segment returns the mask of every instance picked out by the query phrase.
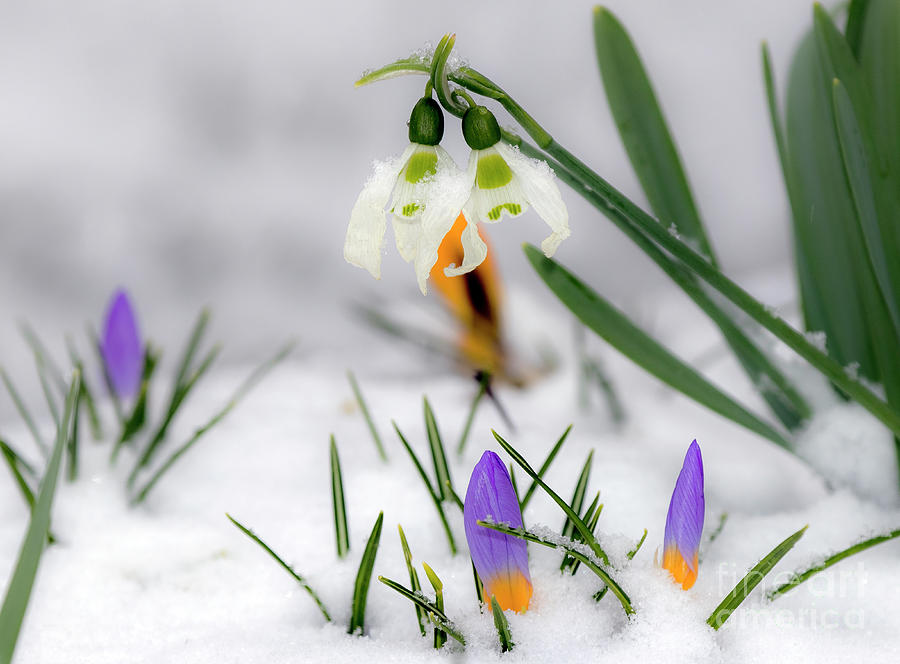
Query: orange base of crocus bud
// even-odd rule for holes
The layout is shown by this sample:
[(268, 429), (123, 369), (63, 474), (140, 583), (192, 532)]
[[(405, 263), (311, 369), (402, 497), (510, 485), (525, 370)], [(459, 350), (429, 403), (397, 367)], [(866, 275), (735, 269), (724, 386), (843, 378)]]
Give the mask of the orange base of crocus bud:
[(691, 568), (678, 550), (674, 548), (665, 548), (663, 558), (662, 567), (671, 573), (676, 583), (680, 584), (685, 591), (694, 585), (698, 574), (698, 555), (695, 553), (693, 557), (693, 567)]
[(533, 591), (531, 583), (519, 571), (514, 571), (507, 574), (498, 575), (484, 582), (483, 593), (485, 603), (490, 604), (491, 596), (495, 597), (500, 608), (504, 610), (511, 609), (518, 613), (527, 611)]

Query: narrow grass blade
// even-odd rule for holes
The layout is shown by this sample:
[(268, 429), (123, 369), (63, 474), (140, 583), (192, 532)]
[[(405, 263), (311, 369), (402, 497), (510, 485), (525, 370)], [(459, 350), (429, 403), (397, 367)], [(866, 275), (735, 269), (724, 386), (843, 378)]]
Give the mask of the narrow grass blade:
[(423, 400), (424, 415), (426, 432), (436, 478), (436, 484), (441, 500), (450, 500), (450, 491), (452, 491), (452, 482), (443, 443), (433, 411), (426, 396)]
[(50, 414), (54, 422), (58, 424), (60, 420), (60, 414), (53, 391), (47, 372), (45, 361), (42, 355), (35, 354), (35, 362), (41, 388)]
[(177, 413), (202, 376), (206, 374), (211, 367), (221, 351), (221, 347), (217, 345), (208, 352), (198, 366), (183, 383), (175, 383), (172, 392), (168, 406), (161, 421), (132, 470), (128, 479), (128, 487), (133, 486), (141, 469), (149, 464), (168, 433), (168, 429)]
[[(179, 362), (166, 411), (154, 434), (150, 438), (141, 456), (128, 477), (128, 487), (132, 487), (140, 470), (149, 464), (158, 448), (166, 436), (169, 427), (175, 415), (195, 385), (213, 364), (221, 349), (217, 344), (204, 357), (196, 368), (192, 368), (194, 364), (194, 358), (198, 351), (210, 319), (210, 312), (204, 308), (199, 315), (189, 335), (188, 340)], [(124, 416), (120, 416), (120, 420), (124, 420)], [(109, 390), (115, 396), (114, 390)], [(122, 411), (120, 405), (117, 410)]]
[(335, 527), (337, 556), (342, 559), (350, 549), (349, 536), (341, 469), (335, 438), (333, 433), (330, 438), (330, 464), (333, 510)]
[(509, 465), (509, 469), (511, 484), (517, 501), (520, 505), (520, 511), (521, 509), (521, 495), (518, 487), (518, 483), (515, 474), (514, 466), (511, 462)]
[(106, 395), (112, 403), (117, 422), (121, 425), (124, 421), (125, 417), (121, 402), (115, 390), (107, 368), (101, 341), (98, 334), (91, 324), (87, 324), (86, 329), (87, 336), (94, 353), (95, 358), (100, 368)]
[[(581, 364), (581, 375), (585, 384), (585, 403), (587, 399), (586, 384), (589, 380), (594, 382), (604, 397), (613, 425), (620, 426), (626, 421), (627, 416), (617, 391), (611, 379), (603, 367), (598, 358), (584, 357)], [(583, 329), (583, 325), (578, 326)]]
[(347, 377), (352, 389), (355, 398), (369, 430), (380, 457), (383, 461), (387, 462), (388, 458), (381, 439), (361, 391), (353, 373), (348, 370)]
[(437, 355), (457, 363), (462, 361), (459, 351), (453, 344), (422, 329), (412, 327), (392, 320), (375, 307), (358, 303), (354, 308), (358, 316), (366, 323), (377, 330), (391, 337), (408, 343), (423, 351), (428, 355)]
[(464, 502), (460, 497), (455, 491), (448, 480), (445, 484), (445, 488), (449, 493), (450, 497), (450, 501), (454, 504), (459, 508), (461, 512), (464, 511)]
[(452, 556), (456, 554), (457, 549), (453, 535), (445, 514), (440, 496), (432, 486), (430, 481), (419, 459), (398, 427), (396, 422), (392, 422), (395, 432), (409, 455), (433, 502), (438, 513), (439, 517), (447, 538)]
[(0, 369), (0, 376), (18, 412), (25, 423), (38, 447), (46, 457), (49, 453), (49, 449), (24, 402), (5, 371), (1, 366)]
[(480, 578), (475, 567), (473, 561), (472, 566), (474, 585), (476, 592), (476, 599), (479, 605), (484, 601), (484, 592), (483, 583)]
[(705, 407), (789, 450), (792, 446), (780, 432), (708, 381), (689, 365), (679, 359), (635, 325), (622, 313), (558, 263), (546, 257), (534, 247), (526, 246), (525, 251), (535, 270), (563, 303), (591, 329), (624, 355), (651, 374)]
[(569, 518), (583, 538), (585, 543), (589, 546), (595, 555), (608, 566), (609, 562), (608, 556), (594, 537), (591, 531), (576, 512), (555, 492), (546, 484), (527, 462), (523, 456), (498, 434), (492, 430), (494, 437), (501, 446), (513, 459), (557, 504)]
[(144, 427), (146, 420), (148, 393), (152, 377), (158, 361), (158, 356), (153, 348), (148, 344), (145, 348), (140, 389), (131, 412), (122, 425), (122, 431), (113, 448), (110, 460), (114, 462), (122, 446), (130, 441)]
[[(594, 499), (588, 509), (586, 510), (582, 519), (591, 531), (596, 537), (596, 530), (599, 519), (603, 509), (603, 504), (599, 502), (600, 492), (598, 491)], [(566, 568), (570, 568), (570, 574), (574, 576), (577, 572), (580, 565), (580, 561), (575, 560), (568, 556), (564, 556), (561, 565), (560, 570), (564, 572)], [(569, 537), (574, 541), (581, 541), (580, 535), (576, 532)]]
[(497, 602), (495, 597), (491, 595), (491, 603), (495, 627), (497, 631), (501, 649), (501, 652), (507, 652), (513, 649), (514, 645), (511, 634), (508, 622), (504, 613)]
[(96, 407), (96, 403), (92, 392), (84, 378), (84, 364), (75, 347), (74, 343), (71, 338), (67, 336), (66, 341), (67, 350), (72, 366), (82, 374), (81, 389), (81, 396), (79, 401), (85, 408), (88, 414), (89, 422), (93, 439), (97, 441), (101, 440), (103, 436), (102, 424)]
[[(594, 450), (591, 450), (587, 457), (573, 491), (573, 496), (569, 504), (571, 508), (576, 514), (580, 514), (583, 507), (584, 499), (586, 492), (591, 470)], [(567, 517), (564, 521), (561, 533), (564, 537), (571, 537), (575, 530), (575, 526), (573, 521)], [(590, 517), (583, 521), (588, 521)]]
[[(542, 478), (549, 469), (560, 450), (571, 432), (574, 425), (570, 424), (563, 433), (550, 451), (537, 473), (538, 477)], [(524, 511), (538, 487), (537, 481), (533, 480), (526, 492), (520, 503), (520, 509)]]
[(723, 530), (728, 518), (728, 512), (722, 512), (719, 517), (719, 521), (715, 529), (710, 533), (701, 549), (699, 556), (699, 563), (703, 560), (706, 550), (720, 535)]
[(867, 539), (828, 557), (820, 563), (800, 572), (794, 574), (789, 581), (771, 590), (766, 595), (767, 599), (771, 601), (795, 588), (813, 576), (846, 558), (866, 550), (881, 543), (900, 537), (900, 529)]
[(648, 534), (648, 530), (645, 528), (641, 537), (635, 546), (631, 550), (627, 552), (626, 556), (628, 560), (632, 560), (640, 550), (644, 543)]
[(508, 525), (479, 520), (476, 524), (510, 535), (551, 548), (561, 549), (583, 564), (595, 574), (611, 589), (621, 603), (626, 614), (631, 615), (635, 612), (626, 593), (601, 565), (583, 552), (574, 548), (575, 544), (567, 545), (565, 541), (558, 538), (548, 539), (536, 533), (520, 528), (513, 528)]
[(79, 386), (79, 397), (76, 403), (76, 410), (73, 415), (72, 432), (68, 439), (66, 447), (66, 477), (69, 482), (75, 481), (78, 475), (79, 461), (79, 434), (80, 414), (81, 410), (80, 405), (80, 399), (83, 393)]
[(189, 335), (188, 340), (178, 365), (178, 370), (174, 382), (175, 388), (185, 385), (188, 380), (188, 376), (192, 371), (195, 356), (203, 339), (211, 317), (208, 309), (202, 309)]
[(608, 9), (598, 6), (594, 11), (593, 26), (596, 55), (608, 102), (621, 138), (636, 174), (655, 214), (666, 227), (675, 226), (679, 233), (698, 245), (703, 253), (715, 264), (715, 259), (711, 249), (674, 142), (648, 76), (637, 51), (626, 30)]
[(10, 446), (4, 441), (0, 439), (0, 451), (27, 505), (31, 508), (34, 506), (35, 498), (33, 490), (23, 475), (27, 474), (31, 477), (35, 477), (35, 469), (29, 464)]
[[(423, 562), (423, 568), (435, 592), (435, 606), (442, 612), (444, 611), (443, 584), (441, 580), (429, 565)], [(434, 630), (434, 639), (433, 641), (434, 649), (441, 649), (446, 642), (447, 638), (447, 633), (440, 629), (436, 626)]]
[(304, 578), (300, 575), (280, 557), (262, 540), (251, 530), (226, 513), (227, 518), (243, 533), (263, 549), (267, 553), (284, 569), (285, 569), (310, 596), (316, 604), (326, 621), (331, 622), (331, 617), (326, 607), (317, 594)]
[(383, 521), (383, 512), (380, 512), (375, 522), (362, 557), (354, 586), (354, 590), (351, 608), (351, 615), (348, 630), (348, 634), (364, 633), (366, 604), (373, 569), (379, 545)]
[(189, 440), (173, 452), (171, 456), (164, 462), (132, 500), (132, 504), (137, 504), (143, 501), (154, 487), (175, 462), (195, 445), (198, 440), (227, 416), (247, 394), (254, 387), (279, 363), (292, 351), (294, 344), (290, 342), (271, 358), (256, 368), (235, 391), (229, 401), (205, 424), (196, 430)]
[(0, 664), (9, 664), (12, 660), (18, 637), (25, 615), (43, 551), (48, 537), (52, 506), (58, 479), (63, 452), (68, 438), (72, 433), (73, 418), (80, 392), (80, 376), (76, 371), (72, 378), (66, 398), (63, 416), (58, 424), (56, 438), (31, 514), (30, 521), (22, 543), (17, 562), (10, 580), (0, 613)]
[[(421, 592), (421, 587), (416, 569), (412, 561), (412, 555), (404, 532), (401, 525), (397, 524), (404, 558), (410, 579), (410, 585), (414, 593)], [(424, 623), (425, 617), (424, 609), (416, 603), (415, 606), (416, 617), (420, 632), (423, 638), (426, 634)]]
[(490, 379), (490, 375), (485, 372), (479, 372), (475, 375), (479, 386), (471, 405), (467, 415), (457, 448), (457, 452), (458, 456), (462, 457), (478, 407), (480, 403), (487, 391)]
[(381, 583), (394, 590), (424, 610), (427, 614), (431, 622), (456, 640), (461, 644), (465, 646), (465, 639), (463, 635), (451, 620), (432, 602), (419, 592), (413, 592), (395, 581), (379, 575), (378, 579)]
[(725, 597), (708, 618), (707, 622), (714, 630), (718, 630), (753, 590), (781, 559), (788, 553), (804, 534), (808, 526), (804, 527), (780, 543), (751, 569), (737, 584), (731, 592)]
[(68, 387), (67, 382), (62, 372), (37, 334), (29, 324), (23, 322), (20, 325), (20, 330), (26, 342), (31, 349), (36, 359), (42, 365), (42, 369), (47, 375), (48, 383), (52, 382), (61, 396), (65, 397)]

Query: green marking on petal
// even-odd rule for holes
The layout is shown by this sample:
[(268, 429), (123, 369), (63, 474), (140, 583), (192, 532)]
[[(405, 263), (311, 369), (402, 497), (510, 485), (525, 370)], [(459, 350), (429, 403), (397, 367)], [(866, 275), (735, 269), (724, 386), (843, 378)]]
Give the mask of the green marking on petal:
[(505, 209), (513, 216), (520, 214), (522, 210), (521, 205), (514, 203), (505, 203), (495, 207), (489, 211), (487, 215), (490, 220), (495, 221), (499, 219), (502, 213), (503, 209)]
[(493, 153), (479, 158), (477, 165), (476, 180), (477, 186), (481, 189), (494, 189), (507, 185), (512, 179), (512, 172), (503, 158), (498, 153)]
[(429, 151), (415, 151), (408, 161), (404, 176), (407, 182), (415, 185), (427, 177), (435, 174), (437, 169), (437, 154), (433, 150)]
[(402, 211), (402, 216), (409, 217), (413, 216), (417, 211), (421, 209), (420, 205), (416, 203), (410, 203), (403, 206)]

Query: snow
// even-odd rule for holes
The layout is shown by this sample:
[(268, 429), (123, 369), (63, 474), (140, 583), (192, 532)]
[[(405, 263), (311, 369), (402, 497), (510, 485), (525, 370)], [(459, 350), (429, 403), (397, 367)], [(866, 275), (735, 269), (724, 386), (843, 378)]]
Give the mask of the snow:
[[(420, 396), (427, 392), (449, 448), (456, 443), (475, 385), (414, 350), (374, 336), (366, 348), (347, 353), (300, 353), (273, 372), (226, 420), (176, 465), (142, 507), (129, 509), (122, 485), (127, 464), (110, 469), (105, 446), (85, 444), (81, 479), (60, 486), (52, 525), (60, 542), (47, 550), (17, 652), (17, 662), (157, 662), (446, 661), (462, 650), (452, 639), (440, 654), (418, 635), (411, 603), (373, 579), (368, 601), (366, 637), (345, 634), (358, 559), (379, 510), (386, 518), (374, 573), (408, 584), (396, 526), (402, 523), (416, 564), (429, 563), (444, 581), (446, 612), (467, 637), (466, 657), (472, 661), (501, 660), (491, 614), (479, 612), (467, 556), (451, 557), (432, 504), (388, 424), (394, 418), (424, 462), (428, 460)], [(900, 525), (894, 466), (887, 467), (889, 436), (855, 407), (838, 406), (816, 418), (802, 437), (801, 450), (819, 470), (684, 400), (589, 338), (590, 353), (601, 353), (631, 418), (618, 430), (602, 409), (579, 413), (575, 361), (560, 345), (562, 368), (525, 390), (498, 389), (517, 426), (511, 433), (489, 403), (479, 410), (464, 459), (450, 453), (451, 475), (460, 494), (475, 462), (486, 447), (502, 454), (489, 432), (494, 427), (536, 465), (570, 421), (576, 425), (546, 480), (564, 498), (570, 494), (588, 450), (596, 450), (588, 495), (601, 490), (600, 537), (618, 567), (613, 576), (630, 595), (638, 614), (629, 622), (611, 592), (598, 605), (591, 597), (602, 585), (583, 565), (575, 578), (558, 574), (559, 551), (529, 545), (535, 593), (528, 613), (508, 616), (516, 647), (503, 661), (617, 661), (768, 662), (778, 655), (794, 661), (839, 662), (851, 657), (883, 658), (900, 646), (900, 619), (892, 608), (900, 581), (894, 541), (843, 562), (771, 604), (763, 600), (763, 590), (787, 579), (789, 574), (869, 534)], [(696, 586), (684, 593), (653, 562), (661, 543), (667, 503), (686, 448), (695, 436), (702, 446), (706, 472), (707, 536), (724, 510), (730, 515), (722, 533), (705, 551)], [(704, 624), (710, 612), (750, 566), (783, 538), (808, 523), (807, 534), (718, 634)], [(236, 366), (216, 373), (198, 390), (172, 429), (173, 442), (183, 439), (227, 398), (249, 369)], [(539, 316), (546, 306), (514, 291), (509, 298), (510, 321), (532, 321), (512, 328), (517, 345), (533, 348), (540, 337), (568, 338), (566, 315)], [(352, 549), (346, 561), (335, 559), (327, 438), (334, 432), (342, 461)], [(11, 481), (0, 482), (0, 569), (11, 569), (28, 515)], [(327, 625), (306, 593), (273, 561), (225, 519), (226, 511), (256, 532), (315, 587), (336, 621)], [(381, 463), (344, 376), (353, 367), (388, 449), (389, 464)], [(527, 527), (558, 532), (565, 515), (539, 490), (524, 514)], [(857, 465), (839, 475), (824, 462), (840, 450)], [(449, 504), (446, 511), (458, 543), (465, 552), (461, 513)], [(631, 563), (622, 560), (646, 527), (650, 532), (644, 546)], [(24, 433), (16, 429), (15, 441), (23, 448)], [(873, 455), (873, 468), (857, 452)]]
[[(166, 378), (198, 308), (208, 303), (215, 314), (211, 335), (225, 343), (223, 366), (205, 379), (172, 427), (169, 450), (220, 407), (255, 363), (295, 332), (302, 346), (176, 465), (142, 507), (129, 509), (123, 487), (129, 453), (110, 469), (107, 449), (84, 438), (81, 478), (60, 484), (52, 524), (59, 541), (45, 554), (16, 655), (17, 663), (437, 661), (464, 659), (453, 640), (438, 654), (417, 633), (411, 604), (372, 579), (365, 638), (348, 637), (346, 625), (359, 556), (379, 510), (386, 516), (375, 573), (407, 582), (396, 526), (402, 522), (416, 563), (428, 562), (444, 580), (448, 614), (466, 634), (470, 661), (772, 662), (893, 661), (900, 647), (898, 541), (888, 542), (843, 562), (769, 605), (762, 591), (823, 556), (900, 524), (891, 437), (858, 408), (839, 402), (831, 388), (781, 345), (772, 350), (818, 411), (797, 444), (805, 462), (679, 397), (590, 337), (588, 346), (612, 377), (630, 419), (616, 427), (596, 393), (592, 412), (580, 412), (570, 317), (545, 291), (520, 253), (520, 243), (542, 237), (536, 215), (499, 226), (490, 239), (510, 292), (506, 321), (512, 347), (533, 364), (547, 347), (560, 355), (560, 368), (522, 392), (497, 388), (518, 429), (509, 432), (490, 404), (482, 405), (464, 459), (449, 458), (458, 493), (484, 448), (499, 451), (489, 431), (492, 426), (536, 464), (570, 422), (576, 426), (546, 480), (568, 499), (588, 450), (596, 450), (588, 497), (601, 490), (600, 531), (616, 562), (647, 527), (648, 539), (635, 559), (615, 575), (638, 609), (630, 623), (611, 594), (597, 605), (591, 597), (600, 584), (583, 565), (575, 578), (558, 574), (559, 552), (529, 545), (535, 593), (530, 612), (508, 617), (517, 648), (501, 657), (491, 617), (478, 611), (466, 555), (450, 557), (431, 502), (389, 426), (393, 417), (428, 466), (420, 400), (427, 392), (451, 448), (461, 429), (475, 386), (417, 350), (383, 340), (346, 313), (348, 301), (397, 303), (402, 319), (417, 321), (433, 302), (419, 297), (408, 268), (393, 250), (386, 251), (382, 283), (340, 260), (347, 219), (375, 158), (397, 153), (407, 142), (405, 122), (425, 80), (417, 77), (354, 89), (354, 78), (454, 29), (459, 52), (514, 96), (560, 141), (636, 202), (645, 202), (605, 105), (594, 62), (590, 3), (456, 2), (219, 3), (214, 0), (161, 0), (147, 5), (90, 0), (82, 3), (24, 3), (5, 12), (0, 27), (0, 135), (5, 149), (0, 171), (1, 361), (35, 409), (42, 403), (31, 360), (14, 323), (27, 318), (61, 358), (63, 335), (99, 318), (110, 291), (122, 284), (134, 295), (143, 331), (165, 351), (159, 377)], [(811, 19), (810, 0), (727, 3), (610, 0), (640, 49), (676, 139), (716, 252), (730, 275), (781, 315), (795, 297), (785, 196), (764, 101), (758, 42), (768, 38), (781, 90), (796, 41)], [(561, 245), (559, 258), (678, 354), (754, 409), (765, 407), (711, 326), (596, 210), (564, 189), (576, 240)], [(699, 439), (706, 465), (707, 535), (726, 511), (727, 525), (705, 554), (696, 586), (683, 593), (653, 564), (672, 487), (691, 439)], [(775, 544), (808, 522), (806, 535), (718, 634), (704, 620), (742, 574)], [(4, 592), (29, 515), (11, 480), (0, 470), (0, 593)], [(337, 437), (345, 482), (352, 550), (346, 561), (335, 560), (328, 460), (328, 435)], [(336, 623), (327, 625), (305, 591), (225, 518), (226, 511), (253, 529), (311, 582), (332, 612)], [(389, 450), (390, 464), (380, 462), (344, 377), (354, 369)], [(9, 400), (0, 394), (0, 433), (34, 460), (39, 459)], [(560, 530), (564, 515), (539, 491), (524, 514), (527, 527)], [(466, 151), (455, 122), (449, 118), (444, 145), (461, 164)], [(447, 517), (464, 548), (461, 516), (451, 505)]]

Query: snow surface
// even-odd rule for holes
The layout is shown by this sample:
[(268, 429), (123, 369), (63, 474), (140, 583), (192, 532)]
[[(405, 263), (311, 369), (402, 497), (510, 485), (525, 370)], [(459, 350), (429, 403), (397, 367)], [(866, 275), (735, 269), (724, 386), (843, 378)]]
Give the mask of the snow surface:
[[(512, 293), (508, 317), (516, 346), (527, 349), (554, 338), (562, 368), (523, 392), (500, 388), (500, 396), (517, 426), (511, 433), (489, 404), (479, 411), (464, 459), (451, 455), (451, 472), (458, 492), (463, 495), (469, 472), (485, 447), (499, 451), (488, 430), (495, 426), (533, 463), (539, 463), (568, 423), (576, 426), (546, 480), (568, 498), (588, 450), (596, 450), (588, 494), (602, 491), (601, 540), (619, 560), (647, 527), (650, 533), (641, 552), (615, 576), (632, 598), (638, 614), (629, 622), (611, 593), (598, 605), (591, 597), (600, 584), (583, 566), (575, 578), (558, 574), (559, 552), (529, 545), (535, 593), (528, 613), (508, 616), (516, 649), (501, 657), (491, 615), (478, 612), (459, 511), (448, 505), (448, 516), (463, 553), (451, 558), (432, 505), (388, 423), (393, 417), (424, 461), (428, 459), (421, 409), (421, 393), (427, 393), (449, 447), (456, 442), (475, 385), (414, 350), (376, 336), (353, 353), (296, 353), (172, 470), (143, 507), (128, 509), (122, 487), (126, 466), (109, 469), (106, 447), (86, 443), (81, 479), (60, 485), (52, 521), (59, 543), (47, 549), (17, 652), (17, 662), (136, 662), (477, 661), (770, 662), (777, 658), (790, 662), (889, 661), (900, 647), (898, 542), (888, 542), (838, 565), (769, 605), (759, 588), (718, 634), (704, 624), (710, 612), (750, 566), (790, 533), (809, 523), (807, 534), (762, 585), (769, 588), (802, 567), (869, 534), (900, 526), (897, 498), (837, 488), (802, 461), (682, 399), (592, 340), (589, 352), (601, 353), (630, 417), (618, 431), (598, 402), (590, 413), (580, 413), (573, 358), (566, 354), (572, 326), (561, 311)], [(375, 574), (408, 582), (396, 528), (402, 523), (417, 564), (426, 561), (444, 579), (446, 611), (469, 639), (465, 654), (452, 639), (440, 654), (418, 635), (411, 604), (372, 579), (364, 638), (345, 634), (357, 564), (378, 511), (386, 514)], [(702, 446), (706, 472), (707, 536), (724, 510), (730, 517), (720, 536), (704, 550), (699, 579), (690, 592), (681, 591), (652, 561), (662, 538), (668, 500), (685, 451), (694, 436)], [(852, 431), (871, 432), (867, 450), (885, 460), (891, 441), (860, 413), (846, 406), (825, 414), (808, 428), (805, 449), (812, 458), (833, 453), (837, 440), (853, 441)], [(219, 372), (198, 390), (177, 422), (171, 439), (182, 440), (229, 396), (248, 368), (236, 367)], [(327, 441), (335, 433), (343, 468), (352, 547), (348, 559), (338, 562), (334, 548)], [(11, 570), (28, 515), (11, 481), (0, 481), (0, 570)], [(316, 587), (336, 621), (328, 625), (303, 589), (224, 518), (225, 511), (252, 528)], [(346, 367), (354, 368), (388, 448), (390, 463), (380, 462), (343, 374)], [(673, 324), (665, 341), (689, 357), (709, 345), (707, 329)], [(526, 525), (560, 529), (564, 517), (540, 490), (524, 514)], [(718, 360), (709, 373), (745, 398), (751, 396), (733, 367)], [(11, 420), (3, 426), (11, 440), (26, 448), (25, 431)], [(847, 471), (858, 479), (871, 470), (874, 486), (890, 486), (878, 469)]]

